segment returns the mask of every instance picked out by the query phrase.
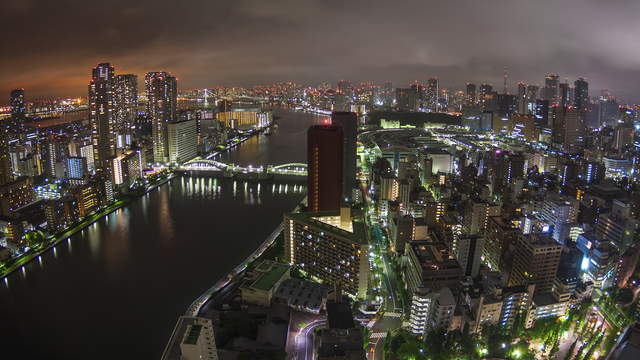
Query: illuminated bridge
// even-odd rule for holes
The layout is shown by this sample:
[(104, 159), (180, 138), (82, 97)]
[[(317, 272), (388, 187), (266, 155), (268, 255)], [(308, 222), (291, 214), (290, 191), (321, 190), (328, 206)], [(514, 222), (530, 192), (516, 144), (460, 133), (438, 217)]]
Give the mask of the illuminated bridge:
[(221, 175), (227, 177), (235, 177), (241, 179), (252, 179), (259, 180), (275, 178), (289, 178), (293, 180), (302, 180), (306, 179), (307, 173), (307, 164), (301, 163), (291, 163), (279, 165), (241, 166), (234, 164), (228, 164), (214, 160), (202, 159), (194, 159), (183, 164), (178, 170), (185, 172), (209, 172), (215, 175)]

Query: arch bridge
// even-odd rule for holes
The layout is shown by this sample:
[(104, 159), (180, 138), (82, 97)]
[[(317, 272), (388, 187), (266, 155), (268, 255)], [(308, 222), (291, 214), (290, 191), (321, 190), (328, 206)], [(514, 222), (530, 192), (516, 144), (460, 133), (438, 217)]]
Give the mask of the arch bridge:
[(241, 166), (234, 164), (229, 164), (213, 160), (203, 159), (193, 159), (180, 166), (180, 170), (213, 171), (223, 172), (230, 175), (245, 174), (283, 175), (290, 176), (303, 177), (307, 177), (307, 164), (303, 163), (290, 163), (278, 165), (261, 165), (255, 166), (251, 165), (245, 166)]

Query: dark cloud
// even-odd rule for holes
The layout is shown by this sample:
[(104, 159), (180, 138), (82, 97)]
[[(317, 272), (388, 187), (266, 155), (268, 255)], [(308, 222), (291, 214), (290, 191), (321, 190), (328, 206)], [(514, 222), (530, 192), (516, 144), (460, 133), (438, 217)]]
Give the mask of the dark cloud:
[(545, 73), (556, 72), (572, 81), (581, 75), (589, 79), (593, 94), (604, 87), (630, 102), (639, 100), (640, 51), (635, 42), (640, 26), (636, 20), (640, 5), (637, 0), (537, 0), (483, 0), (420, 1), (254, 0), (215, 1), (209, 0), (114, 0), (101, 2), (70, 0), (22, 0), (0, 2), (0, 49), (0, 95), (15, 87), (26, 87), (28, 97), (84, 95), (91, 67), (102, 61), (111, 61), (119, 73), (167, 70), (178, 76), (182, 88), (222, 85), (248, 85), (279, 80), (290, 80), (313, 83), (323, 80), (335, 81), (339, 79), (384, 81), (390, 80), (398, 84), (438, 76), (444, 86), (460, 89), (465, 81), (501, 83), (502, 69), (507, 65), (513, 82), (520, 80), (541, 84)]

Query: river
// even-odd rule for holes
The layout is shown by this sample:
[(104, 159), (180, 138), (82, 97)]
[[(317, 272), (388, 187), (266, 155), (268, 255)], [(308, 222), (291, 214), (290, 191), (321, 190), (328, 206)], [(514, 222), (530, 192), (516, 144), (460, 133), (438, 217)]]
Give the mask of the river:
[[(104, 218), (60, 244), (6, 279), (0, 287), (0, 356), (4, 358), (11, 353), (19, 354), (21, 359), (159, 359), (178, 316), (182, 315), (191, 302), (244, 259), (266, 238), (282, 219), (282, 214), (291, 209), (304, 197), (306, 190), (302, 185), (270, 183), (247, 183), (239, 181), (187, 176), (177, 178)], [(306, 129), (319, 118), (313, 115), (279, 110), (279, 126), (270, 136), (260, 135), (245, 142), (236, 149), (220, 155), (217, 160), (234, 162), (241, 165), (277, 164), (306, 161)]]

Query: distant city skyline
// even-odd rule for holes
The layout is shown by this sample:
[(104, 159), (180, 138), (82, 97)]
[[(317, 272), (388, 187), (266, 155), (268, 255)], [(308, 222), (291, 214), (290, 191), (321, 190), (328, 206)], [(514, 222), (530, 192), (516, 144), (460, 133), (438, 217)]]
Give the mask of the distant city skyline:
[(605, 88), (626, 102), (640, 102), (640, 59), (633, 35), (639, 26), (635, 20), (640, 4), (629, 0), (603, 3), (594, 1), (490, 2), (464, 1), (455, 4), (409, 1), (400, 4), (387, 2), (283, 1), (273, 4), (250, 0), (228, 3), (193, 1), (188, 6), (168, 1), (140, 1), (133, 4), (118, 0), (86, 7), (68, 0), (50, 4), (35, 0), (0, 4), (0, 26), (4, 35), (0, 43), (12, 55), (0, 58), (0, 94), (15, 88), (27, 88), (27, 98), (84, 95), (88, 77), (85, 69), (102, 62), (110, 62), (124, 73), (144, 74), (151, 71), (167, 71), (179, 77), (181, 88), (199, 88), (220, 85), (248, 86), (281, 80), (308, 83), (346, 79), (353, 81), (391, 81), (398, 85), (438, 75), (444, 88), (462, 88), (465, 82), (490, 82), (501, 89), (503, 68), (509, 68), (511, 93), (518, 81), (542, 85), (546, 72), (558, 73), (561, 80), (585, 77), (594, 92)]

